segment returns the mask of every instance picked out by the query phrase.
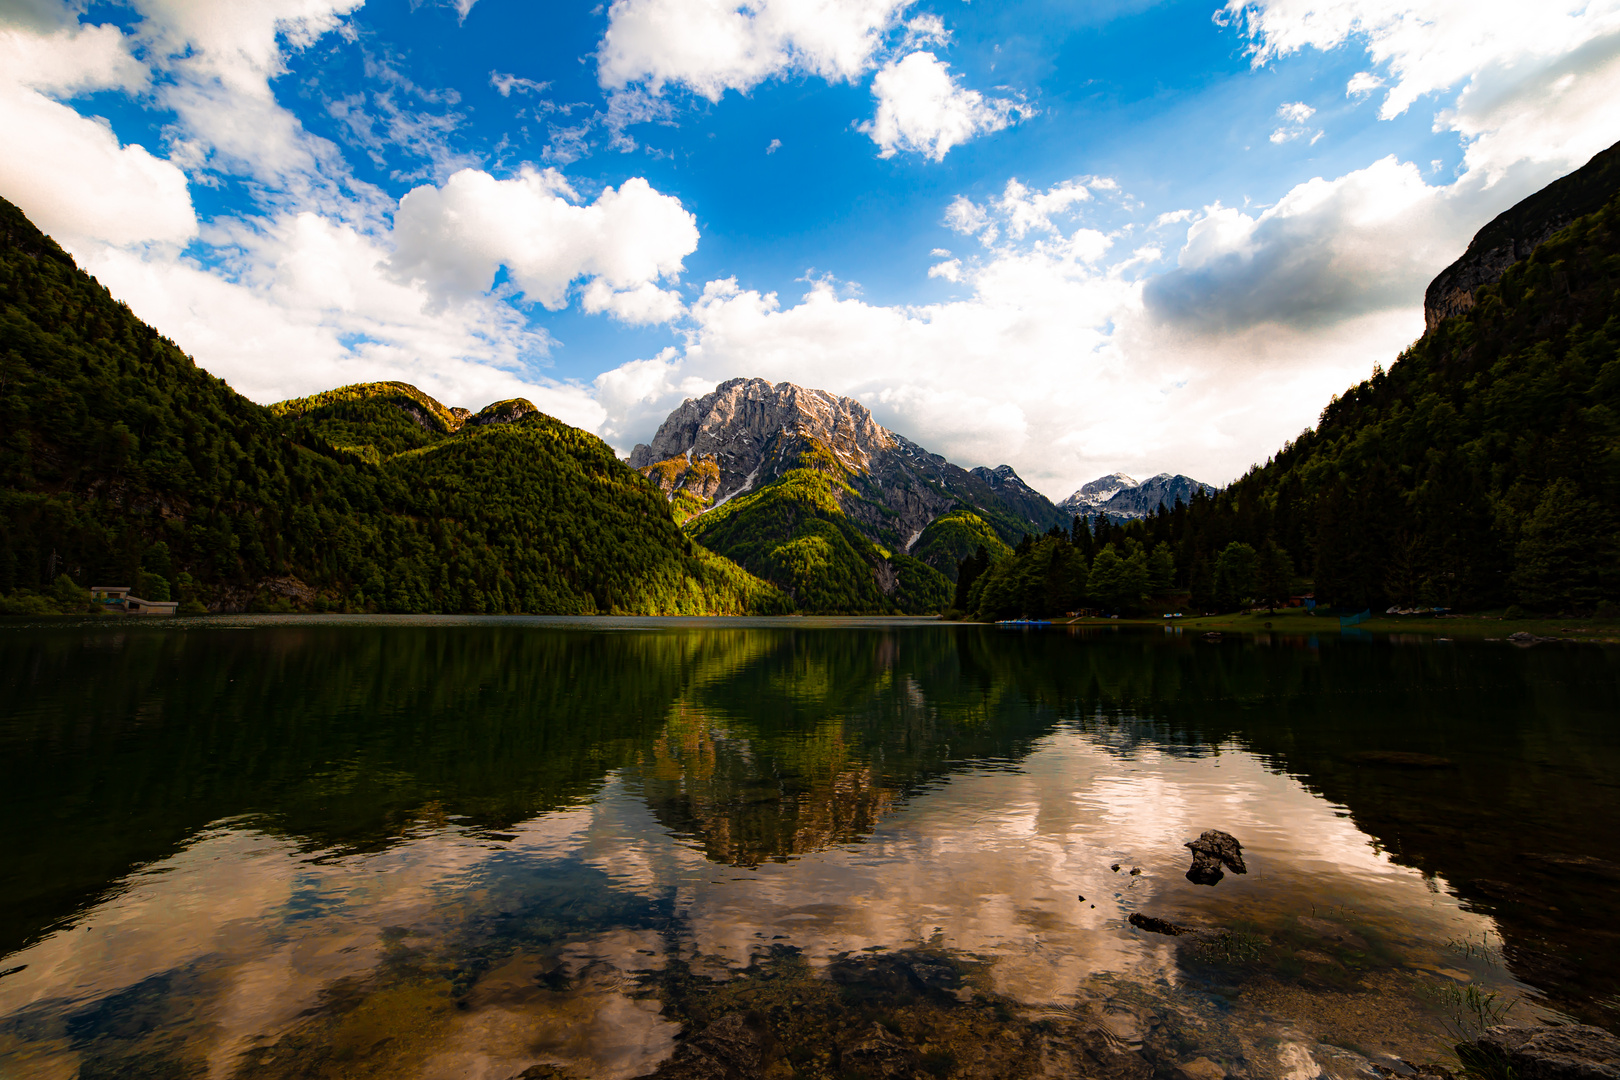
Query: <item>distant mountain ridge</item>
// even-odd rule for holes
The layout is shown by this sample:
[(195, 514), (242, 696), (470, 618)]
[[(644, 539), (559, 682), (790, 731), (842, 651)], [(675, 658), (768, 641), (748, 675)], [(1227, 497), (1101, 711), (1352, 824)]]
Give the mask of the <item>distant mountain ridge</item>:
[(1026, 535), (1068, 528), (1073, 518), (1029, 486), (1009, 467), (964, 469), (879, 425), (861, 402), (825, 391), (738, 377), (674, 409), (649, 444), (636, 445), (628, 461), (664, 491), (692, 538), (784, 589), (801, 610), (848, 612), (917, 612), (942, 609), (948, 602), (959, 561), (982, 547), (1003, 554)]
[(1199, 491), (1213, 495), (1217, 490), (1214, 486), (1177, 474), (1162, 473), (1140, 482), (1122, 473), (1117, 472), (1088, 483), (1057, 505), (1061, 509), (1079, 517), (1104, 515), (1116, 521), (1143, 518), (1156, 512), (1160, 507), (1173, 508), (1176, 502), (1190, 503), (1194, 494)]
[(1021, 480), (1010, 466), (966, 470), (879, 425), (861, 402), (824, 391), (754, 378), (733, 378), (699, 399), (689, 399), (672, 411), (649, 444), (637, 444), (628, 460), (694, 515), (773, 482), (795, 466), (799, 452), (818, 443), (848, 472), (860, 498), (845, 500), (844, 510), (873, 538), (893, 550), (908, 551), (931, 522), (960, 504), (978, 511), (1008, 543), (1016, 543), (1024, 532), (1041, 533), (1055, 525), (1068, 526), (1071, 517)]

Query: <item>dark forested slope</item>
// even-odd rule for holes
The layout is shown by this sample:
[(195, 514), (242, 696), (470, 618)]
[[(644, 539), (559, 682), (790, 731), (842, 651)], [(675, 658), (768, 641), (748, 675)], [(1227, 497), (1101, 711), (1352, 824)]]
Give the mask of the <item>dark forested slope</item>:
[[(1327, 404), (1317, 425), (1223, 491), (1164, 509), (1123, 527), (1077, 520), (1066, 541), (1058, 532), (998, 562), (992, 550), (963, 565), (955, 606), (970, 615), (1047, 614), (1083, 601), (1111, 609), (1132, 607), (1173, 579), (1198, 610), (1285, 601), (1293, 590), (1313, 586), (1318, 601), (1354, 610), (1395, 606), (1479, 608), (1512, 604), (1558, 612), (1611, 611), (1620, 597), (1620, 180), (1620, 150), (1613, 149), (1492, 221), (1428, 291), (1431, 329), (1392, 364)], [(1075, 548), (1064, 567), (1061, 544)]]
[(500, 402), (475, 415), (447, 408), (399, 382), (351, 387), (267, 410), (233, 392), (113, 298), (10, 204), (0, 201), (0, 594), (14, 610), (45, 610), (44, 593), (71, 607), (75, 586), (129, 584), (152, 599), (176, 598), (218, 609), (265, 607), (402, 611), (668, 612), (693, 613), (781, 609), (781, 594), (680, 534), (663, 495), (596, 438), (539, 413), (528, 402)]
[(1602, 208), (1561, 228), (1492, 283), (1476, 288), (1472, 305), (1439, 323), (1392, 364), (1327, 405), (1318, 426), (1221, 494), (1211, 505), (1202, 537), (1189, 545), (1208, 556), (1227, 538), (1257, 540), (1269, 535), (1306, 558), (1319, 597), (1347, 605), (1413, 604), (1476, 605), (1511, 602), (1556, 609), (1583, 609), (1620, 596), (1620, 546), (1615, 542), (1620, 485), (1620, 202), (1613, 194), (1620, 175), (1608, 169), (1611, 197)]

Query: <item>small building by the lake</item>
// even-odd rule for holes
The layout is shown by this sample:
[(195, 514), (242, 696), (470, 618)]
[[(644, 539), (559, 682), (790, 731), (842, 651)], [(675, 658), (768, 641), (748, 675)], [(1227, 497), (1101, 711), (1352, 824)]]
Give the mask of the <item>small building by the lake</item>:
[(102, 586), (90, 588), (92, 602), (102, 606), (108, 610), (133, 615), (175, 615), (179, 605), (174, 601), (153, 601), (132, 596), (130, 587), (110, 587)]

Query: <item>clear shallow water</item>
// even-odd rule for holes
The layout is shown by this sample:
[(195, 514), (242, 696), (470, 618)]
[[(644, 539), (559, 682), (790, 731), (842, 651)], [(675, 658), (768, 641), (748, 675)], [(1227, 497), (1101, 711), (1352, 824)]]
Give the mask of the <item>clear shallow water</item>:
[[(0, 843), (0, 1076), (634, 1077), (665, 1067), (681, 1038), (739, 1010), (768, 1035), (762, 1075), (1031, 1075), (1088, 1064), (1111, 1075), (1349, 1077), (1390, 1058), (1437, 1059), (1471, 986), (1526, 1016), (1553, 1011), (1612, 1026), (1619, 1020), (1620, 652), (1596, 648), (1288, 639), (1207, 641), (1153, 633), (1016, 633), (935, 623), (268, 618), (172, 625), (0, 629)], [(1187, 841), (1214, 827), (1241, 839), (1250, 871), (1206, 888), (1186, 881)], [(1130, 926), (1133, 912), (1225, 932), (1169, 938)]]

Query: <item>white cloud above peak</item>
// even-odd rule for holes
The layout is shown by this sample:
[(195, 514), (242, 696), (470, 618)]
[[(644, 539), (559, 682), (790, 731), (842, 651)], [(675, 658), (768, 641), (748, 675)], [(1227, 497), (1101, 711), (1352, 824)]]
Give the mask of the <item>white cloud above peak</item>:
[(679, 85), (716, 102), (728, 89), (743, 92), (774, 76), (796, 71), (835, 81), (855, 80), (871, 67), (873, 58), (912, 0), (671, 0), (614, 0), (608, 11), (609, 24), (597, 51), (599, 82), (610, 90), (640, 83), (659, 93), (666, 84)]
[(951, 149), (983, 134), (998, 131), (1035, 114), (1035, 109), (1020, 101), (987, 97), (976, 90), (962, 87), (949, 71), (950, 65), (929, 52), (918, 50), (885, 65), (873, 78), (873, 93), (878, 103), (875, 118), (858, 126), (880, 147), (880, 157), (890, 157), (901, 151), (916, 152), (940, 162)]
[(524, 168), (517, 177), (502, 181), (481, 170), (465, 169), (453, 174), (441, 188), (424, 184), (402, 197), (395, 217), (394, 238), (398, 247), (389, 265), (399, 279), (420, 282), (442, 303), (481, 295), (491, 289), (498, 270), (504, 265), (514, 286), (528, 298), (554, 310), (567, 306), (570, 285), (590, 278), (583, 302), (589, 311), (608, 311), (629, 322), (662, 322), (683, 310), (678, 298), (657, 288), (656, 281), (675, 278), (683, 268), (682, 260), (696, 249), (699, 237), (695, 219), (676, 198), (656, 192), (644, 178), (631, 178), (615, 189), (606, 187), (594, 202), (585, 205), (557, 170)]

